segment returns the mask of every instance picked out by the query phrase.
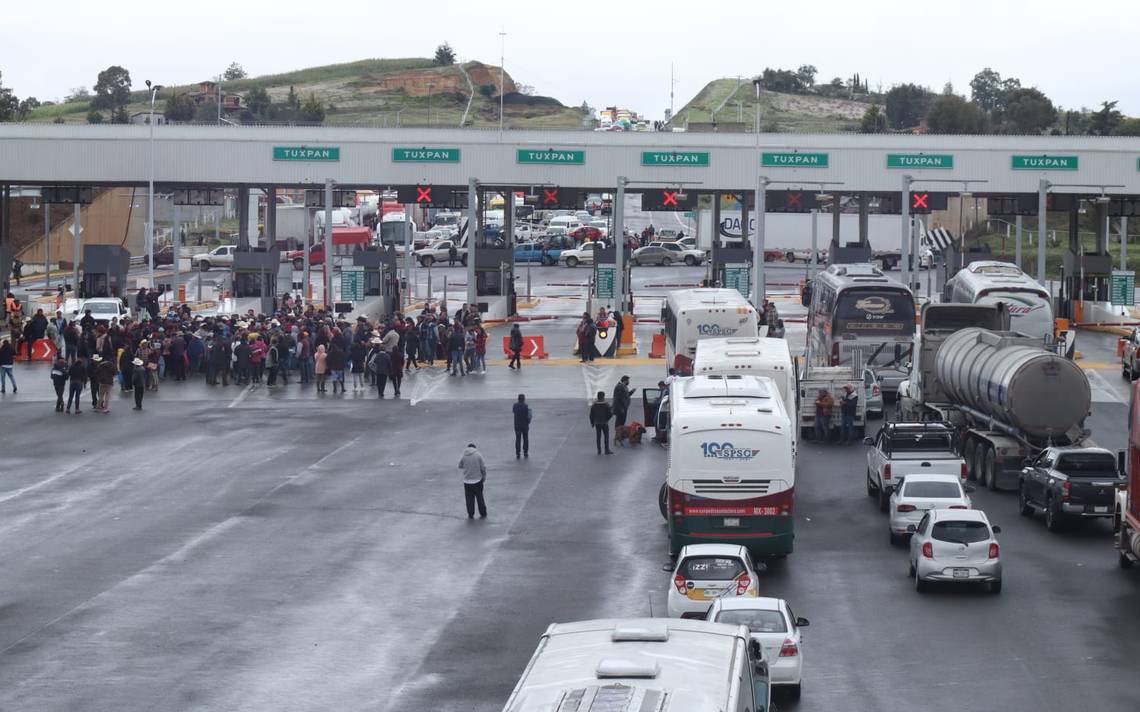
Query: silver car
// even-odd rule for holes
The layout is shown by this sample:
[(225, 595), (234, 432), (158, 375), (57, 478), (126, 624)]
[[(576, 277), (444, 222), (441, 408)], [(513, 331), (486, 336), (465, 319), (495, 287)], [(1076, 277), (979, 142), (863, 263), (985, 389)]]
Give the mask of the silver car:
[(918, 525), (909, 525), (906, 530), (912, 534), (909, 555), (909, 575), (914, 578), (916, 591), (925, 592), (930, 582), (984, 583), (993, 594), (1000, 593), (1002, 588), (1002, 569), (999, 545), (995, 538), (1001, 527), (991, 526), (984, 512), (980, 510), (962, 510), (932, 509), (926, 513)]
[(892, 493), (890, 499), (888, 527), (891, 545), (901, 543), (908, 535), (908, 526), (918, 525), (926, 512), (935, 509), (951, 509), (964, 510), (972, 508), (972, 502), (968, 494), (975, 490), (971, 485), (963, 486), (958, 476), (941, 474), (904, 474)]

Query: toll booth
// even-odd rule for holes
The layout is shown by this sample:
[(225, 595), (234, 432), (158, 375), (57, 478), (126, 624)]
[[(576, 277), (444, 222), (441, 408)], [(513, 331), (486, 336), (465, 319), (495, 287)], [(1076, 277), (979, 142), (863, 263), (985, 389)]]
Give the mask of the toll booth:
[[(832, 236), (828, 251), (828, 264), (849, 264), (870, 262), (874, 257), (869, 238), (869, 217), (874, 196), (865, 192), (845, 196), (836, 192), (831, 205), (832, 224)], [(841, 216), (845, 208), (849, 209), (853, 207), (858, 211), (858, 237), (856, 241), (843, 243), (840, 232), (841, 228)]]
[(1078, 313), (1075, 303), (1080, 301), (1109, 302), (1113, 259), (1108, 252), (1108, 228), (1109, 202), (1103, 199), (1093, 199), (1086, 202), (1088, 213), (1095, 213), (1095, 231), (1096, 239), (1093, 251), (1085, 250), (1080, 239), (1080, 201), (1074, 200), (1069, 210), (1069, 232), (1068, 249), (1062, 254), (1062, 283), (1061, 292), (1058, 296), (1058, 316), (1080, 321), (1082, 315)]
[(83, 272), (80, 285), (80, 293), (82, 297), (121, 297), (127, 293), (127, 276), (130, 264), (130, 253), (120, 245), (85, 245), (83, 249)]
[(352, 253), (353, 266), (363, 268), (364, 294), (369, 297), (379, 297), (383, 299), (382, 314), (391, 314), (399, 300), (399, 284), (396, 278), (398, 261), (397, 254), (393, 246), (389, 245), (386, 249), (359, 249)]
[[(616, 267), (616, 245), (611, 244), (604, 248), (596, 250), (594, 254), (593, 281), (595, 288), (594, 292), (595, 298), (594, 311), (600, 306), (607, 307), (611, 310), (616, 308), (621, 312), (620, 301), (621, 295), (615, 294), (616, 280), (611, 270)], [(631, 285), (631, 260), (632, 250), (627, 242), (623, 247), (624, 284)]]
[(260, 298), (261, 313), (273, 314), (277, 288), (278, 271), (280, 267), (280, 251), (275, 249), (252, 251), (235, 250), (232, 271), (233, 294), (235, 298)]
[[(475, 258), (475, 266), (477, 306), (480, 313), (487, 313), (495, 316), (504, 311), (506, 316), (513, 316), (518, 313), (513, 284), (513, 266), (514, 252), (513, 247), (509, 242), (497, 247), (490, 239), (482, 238), (476, 241)], [(505, 307), (496, 310), (493, 306), (494, 302), (505, 303)]]

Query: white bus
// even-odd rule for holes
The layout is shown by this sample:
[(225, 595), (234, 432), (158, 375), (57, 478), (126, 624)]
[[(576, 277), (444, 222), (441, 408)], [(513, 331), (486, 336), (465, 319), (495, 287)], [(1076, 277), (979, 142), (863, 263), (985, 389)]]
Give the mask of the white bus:
[(770, 712), (769, 663), (759, 642), (753, 642), (748, 627), (686, 619), (647, 618), (596, 620), (550, 625), (540, 639), (536, 650), (503, 708), (503, 712), (688, 712)]
[(783, 556), (792, 552), (793, 542), (795, 469), (793, 437), (794, 425), (784, 407), (779, 390), (771, 378), (735, 375), (704, 375), (676, 380), (670, 391), (669, 456), (664, 487), (661, 495), (668, 527), (670, 552), (674, 555), (688, 544), (723, 543), (745, 546), (756, 556)]
[(1010, 329), (1031, 336), (1041, 338), (1047, 343), (1051, 343), (1053, 338), (1053, 312), (1050, 292), (1012, 263), (993, 261), (972, 262), (946, 282), (943, 291), (943, 303), (991, 304), (1006, 303), (1010, 316)]
[[(760, 337), (730, 337), (717, 339), (703, 339), (698, 342), (695, 362), (694, 375), (749, 375), (771, 378), (779, 391), (786, 411), (793, 423), (797, 422), (797, 375), (787, 342), (783, 339)], [(793, 453), (798, 451), (798, 428), (792, 427)]]
[(878, 269), (868, 264), (839, 264), (830, 266), (805, 287), (802, 301), (808, 308), (807, 363), (812, 366), (851, 366), (858, 365), (870, 368), (879, 376), (883, 393), (896, 393), (899, 385), (907, 376), (906, 364), (909, 360), (915, 328), (915, 305), (912, 292), (904, 285), (886, 276)]
[(702, 288), (698, 289), (678, 290), (669, 292), (662, 311), (666, 348), (666, 367), (678, 370), (678, 374), (691, 375), (698, 341), (704, 338), (733, 337), (754, 337), (759, 335), (757, 314), (755, 309), (737, 290)]

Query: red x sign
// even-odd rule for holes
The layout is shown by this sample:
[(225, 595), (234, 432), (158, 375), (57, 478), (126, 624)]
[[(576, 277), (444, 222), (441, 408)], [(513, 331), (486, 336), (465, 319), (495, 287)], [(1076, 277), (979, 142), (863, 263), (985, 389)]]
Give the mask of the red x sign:
[(789, 208), (802, 206), (802, 194), (798, 192), (789, 192), (787, 195), (787, 207)]
[(912, 202), (911, 209), (929, 209), (929, 193), (912, 193)]
[(416, 189), (417, 192), (416, 203), (432, 203), (432, 199), (431, 194), (432, 190), (432, 186), (417, 186)]
[(543, 188), (543, 205), (554, 205), (556, 206), (560, 204), (559, 196), (559, 192), (557, 188), (549, 189), (551, 188)]
[(662, 190), (662, 206), (670, 206), (679, 207), (677, 200), (678, 191), (674, 191)]

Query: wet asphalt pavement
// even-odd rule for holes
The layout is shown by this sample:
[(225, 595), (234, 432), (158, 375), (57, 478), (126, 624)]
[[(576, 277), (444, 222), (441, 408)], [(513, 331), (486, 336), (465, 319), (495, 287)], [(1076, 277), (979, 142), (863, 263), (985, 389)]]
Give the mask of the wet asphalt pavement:
[[(662, 362), (616, 364), (531, 363), (518, 374), (493, 361), (488, 374), (457, 378), (426, 371), (406, 380), (400, 401), (359, 394), (317, 397), (311, 386), (275, 390), (166, 383), (138, 414), (118, 395), (108, 416), (54, 414), (46, 366), (16, 367), (22, 390), (0, 404), (0, 710), (253, 710), (498, 711), (549, 622), (664, 613), (666, 533), (656, 502), (667, 453), (652, 443), (597, 457), (585, 410), (586, 395), (628, 372), (638, 388), (661, 378)], [(802, 701), (780, 700), (780, 710), (1132, 710), (1140, 706), (1140, 682), (1133, 663), (1140, 654), (1140, 574), (1118, 569), (1107, 522), (1092, 522), (1050, 535), (1038, 519), (1020, 518), (1013, 494), (978, 491), (973, 499), (1002, 529), (1005, 588), (1000, 596), (944, 588), (918, 595), (906, 575), (905, 550), (888, 544), (885, 519), (864, 492), (864, 448), (807, 444), (798, 463), (796, 552), (761, 577), (761, 593), (784, 597), (813, 624), (804, 631), (805, 679)], [(1095, 369), (1093, 431), (1101, 445), (1124, 446), (1126, 385), (1111, 367), (1113, 337), (1081, 334), (1079, 346)], [(469, 521), (464, 510), (458, 458), (469, 440), (477, 443), (488, 460), (488, 520)], [(521, 390), (535, 409), (529, 460), (515, 460), (509, 405)], [(554, 357), (566, 355), (573, 325), (557, 320), (526, 327), (547, 336)]]

